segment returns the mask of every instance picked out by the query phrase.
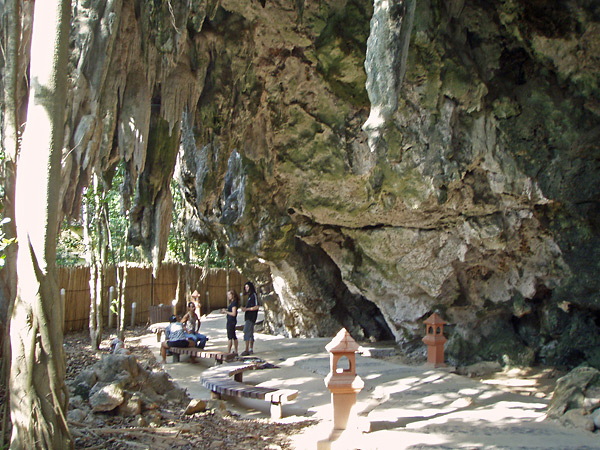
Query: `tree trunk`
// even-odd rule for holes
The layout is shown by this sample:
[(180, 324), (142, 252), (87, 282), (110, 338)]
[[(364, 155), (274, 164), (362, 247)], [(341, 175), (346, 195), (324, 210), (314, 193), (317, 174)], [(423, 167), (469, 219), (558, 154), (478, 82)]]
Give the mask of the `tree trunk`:
[[(4, 105), (0, 115), (1, 125), (0, 138), (0, 152), (3, 156), (0, 171), (0, 183), (4, 188), (4, 195), (1, 200), (3, 216), (14, 219), (14, 206), (16, 167), (16, 157), (18, 150), (18, 113), (21, 100), (19, 93), (19, 66), (20, 54), (19, 49), (21, 41), (20, 1), (6, 1), (4, 15), (0, 20), (6, 25), (6, 33), (3, 37), (1, 44), (5, 50), (4, 59), (4, 66), (0, 76), (1, 93)], [(8, 395), (6, 387), (9, 381), (10, 359), (10, 349), (8, 337), (8, 319), (16, 294), (16, 245), (11, 245), (5, 250), (6, 258), (6, 263), (0, 272), (0, 390)], [(4, 402), (0, 407), (0, 448), (4, 448), (8, 441), (9, 421), (8, 402)], [(12, 238), (16, 237), (15, 221), (13, 220), (3, 227), (3, 233), (6, 238)]]
[(16, 223), (19, 242), (17, 267), (18, 279), (17, 294), (11, 317), (10, 330), (11, 345), (10, 404), (12, 426), (11, 449), (66, 449), (74, 447), (66, 419), (68, 393), (65, 383), (65, 360), (63, 345), (64, 306), (60, 300), (56, 269), (56, 244), (60, 220), (59, 207), (61, 156), (64, 139), (68, 53), (68, 37), (70, 25), (70, 2), (65, 0), (46, 0), (35, 3), (30, 72), (30, 89), (27, 123), (17, 166), (16, 197)]
[(118, 300), (118, 315), (117, 332), (117, 336), (120, 340), (124, 341), (124, 334), (125, 312), (125, 291), (127, 282), (127, 278), (128, 270), (127, 262), (125, 259), (123, 266), (123, 276), (119, 279)]
[(107, 257), (108, 235), (106, 191), (98, 176), (94, 174), (91, 189), (84, 203), (84, 238), (86, 249), (86, 257), (90, 272), (90, 278), (89, 282), (90, 292), (89, 332), (92, 349), (98, 350), (102, 339), (104, 303), (103, 298), (105, 274), (105, 270), (107, 263)]
[[(127, 259), (127, 241), (125, 238), (121, 243), (121, 248), (119, 252), (121, 256), (121, 260), (123, 261), (122, 272), (120, 267), (116, 264), (117, 286), (117, 300), (115, 306), (117, 318), (117, 338), (124, 341), (125, 306), (125, 292), (127, 281), (127, 274), (128, 270)], [(124, 211), (125, 217), (125, 222), (129, 225), (129, 210)], [(129, 236), (129, 228), (126, 228), (124, 235)]]
[(96, 288), (97, 284), (96, 281), (98, 277), (98, 269), (95, 257), (93, 239), (94, 230), (92, 230), (93, 214), (93, 204), (88, 195), (84, 201), (82, 206), (83, 226), (83, 242), (84, 240), (86, 262), (89, 268), (89, 281), (90, 307), (88, 321), (88, 326), (92, 348), (99, 349), (99, 342), (97, 342), (97, 337), (95, 321), (96, 314), (95, 307)]
[[(176, 268), (177, 280), (176, 290), (174, 299), (175, 303), (174, 308), (174, 314), (178, 314), (178, 310), (181, 309), (182, 297), (185, 293), (185, 287), (182, 288), (183, 281), (181, 271), (181, 265), (177, 264)], [(188, 309), (184, 309), (185, 311)]]

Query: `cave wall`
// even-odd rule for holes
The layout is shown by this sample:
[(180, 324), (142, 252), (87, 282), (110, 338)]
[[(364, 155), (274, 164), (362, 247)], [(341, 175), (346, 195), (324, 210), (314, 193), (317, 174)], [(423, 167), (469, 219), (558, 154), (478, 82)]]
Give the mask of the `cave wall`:
[[(312, 269), (311, 261), (297, 246), (298, 239), (334, 264), (349, 293), (361, 296), (377, 305), (390, 331), (407, 352), (422, 353), (422, 319), (437, 310), (452, 324), (447, 349), (451, 360), (500, 359), (512, 364), (547, 363), (573, 365), (585, 360), (599, 364), (594, 348), (598, 335), (597, 262), (598, 151), (597, 68), (597, 8), (590, 2), (573, 2), (554, 10), (540, 2), (395, 2), (388, 19), (374, 16), (370, 2), (346, 1), (305, 5), (301, 22), (285, 3), (267, 2), (264, 9), (221, 1), (224, 13), (211, 23), (218, 36), (208, 77), (227, 83), (206, 82), (194, 123), (196, 166), (209, 167), (200, 186), (189, 189), (199, 216), (197, 233), (214, 237), (225, 236), (230, 250), (241, 260), (256, 255), (270, 267), (278, 297), (275, 329), (295, 335), (323, 335), (334, 330), (332, 296), (323, 296), (332, 280)], [(239, 155), (240, 165), (223, 170), (218, 154)], [(214, 192), (230, 179), (239, 179), (240, 190)], [(367, 51), (367, 39), (375, 23), (381, 33)], [(224, 30), (241, 29), (235, 38)], [(198, 156), (196, 147), (211, 149)], [(186, 177), (197, 181), (191, 168)], [(580, 336), (592, 338), (591, 347)], [(361, 317), (347, 309), (345, 315)]]
[(163, 256), (171, 204), (169, 183), (174, 173), (183, 190), (192, 218), (187, 225), (192, 239), (219, 241), (248, 276), (274, 288), (263, 296), (270, 330), (294, 336), (334, 335), (344, 325), (359, 339), (395, 339), (407, 354), (423, 355), (423, 319), (436, 310), (449, 322), (447, 352), (451, 363), (495, 359), (515, 364), (545, 363), (573, 366), (585, 361), (600, 367), (598, 189), (600, 7), (591, 0), (573, 0), (550, 6), (544, 1), (428, 0), (325, 0), (318, 2), (231, 0), (164, 2), (80, 0), (74, 4), (72, 84), (64, 169), (64, 211), (77, 216), (81, 190), (95, 166), (108, 176), (122, 163), (127, 177), (122, 190), (133, 221), (131, 239), (146, 248), (157, 263)]

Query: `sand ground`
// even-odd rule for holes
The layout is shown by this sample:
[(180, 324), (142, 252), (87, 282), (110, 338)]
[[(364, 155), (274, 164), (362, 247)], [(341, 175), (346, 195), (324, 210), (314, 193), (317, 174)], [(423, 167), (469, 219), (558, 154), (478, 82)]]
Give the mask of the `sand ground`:
[[(424, 366), (402, 364), (399, 358), (377, 358), (356, 355), (356, 372), (364, 382), (364, 387), (357, 397), (356, 407), (357, 422), (332, 444), (332, 448), (373, 450), (426, 449), (600, 449), (600, 434), (567, 428), (545, 418), (552, 382), (547, 376), (526, 377), (513, 374), (481, 380), (469, 378), (452, 373), (450, 369), (435, 369)], [(283, 408), (283, 422), (317, 419), (319, 423), (307, 428), (293, 439), (294, 449), (315, 449), (319, 441), (328, 439), (332, 426), (332, 410), (330, 394), (323, 381), (330, 370), (330, 361), (325, 346), (332, 339), (326, 338), (294, 339), (256, 333), (255, 356), (272, 364), (277, 368), (245, 372), (244, 382), (254, 385), (296, 389), (300, 392), (296, 400)], [(200, 384), (201, 372), (213, 363), (205, 359), (193, 365), (183, 356), (180, 363), (172, 363), (169, 356), (165, 369), (179, 386), (186, 389), (192, 398), (209, 399), (211, 393)], [(225, 317), (216, 311), (202, 318), (202, 332), (210, 337), (207, 349), (226, 350)], [(269, 418), (269, 404), (263, 401), (243, 399), (227, 399), (228, 409), (247, 418)], [(154, 337), (146, 337), (147, 344), (153, 347), (159, 361), (159, 345)], [(243, 334), (238, 332), (240, 353), (244, 348)]]

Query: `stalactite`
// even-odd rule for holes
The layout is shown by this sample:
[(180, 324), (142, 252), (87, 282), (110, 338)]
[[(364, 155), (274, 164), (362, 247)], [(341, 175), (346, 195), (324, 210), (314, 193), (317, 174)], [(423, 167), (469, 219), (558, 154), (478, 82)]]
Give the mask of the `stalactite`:
[(367, 43), (365, 66), (367, 77), (366, 87), (371, 104), (370, 116), (363, 126), (363, 130), (367, 133), (369, 145), (372, 152), (377, 152), (386, 146), (382, 134), (384, 127), (396, 110), (398, 105), (398, 94), (406, 69), (406, 64), (415, 8), (415, 0), (374, 0), (374, 10), (371, 22), (371, 31)]

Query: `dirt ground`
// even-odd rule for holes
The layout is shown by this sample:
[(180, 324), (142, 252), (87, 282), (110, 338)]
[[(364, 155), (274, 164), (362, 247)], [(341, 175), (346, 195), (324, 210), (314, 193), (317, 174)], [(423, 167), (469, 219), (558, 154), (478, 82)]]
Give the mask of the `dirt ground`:
[[(273, 423), (265, 419), (243, 419), (236, 415), (218, 414), (213, 411), (184, 416), (183, 412), (188, 401), (161, 410), (161, 423), (159, 427), (141, 427), (131, 419), (111, 414), (96, 414), (100, 422), (93, 426), (71, 422), (70, 426), (77, 449), (135, 449), (146, 448), (211, 449), (230, 448), (259, 449), (292, 449), (290, 437), (315, 424), (308, 421), (293, 423)], [(504, 371), (477, 378), (483, 382), (508, 392), (550, 399), (557, 379), (565, 373), (552, 368), (528, 368)], [(83, 369), (91, 366), (108, 352), (110, 340), (108, 334), (102, 343), (100, 352), (94, 352), (89, 345), (89, 336), (84, 331), (65, 335), (65, 349), (67, 361), (67, 380), (74, 379)], [(156, 360), (151, 349), (141, 345), (128, 346), (143, 367), (161, 371), (161, 366)], [(126, 341), (137, 342), (132, 338), (148, 334), (146, 327), (140, 327), (126, 332)], [(0, 385), (0, 403), (5, 403), (4, 391)], [(394, 359), (407, 364), (400, 356), (392, 356), (383, 359)]]
[[(70, 428), (75, 438), (75, 447), (79, 449), (138, 449), (143, 448), (162, 449), (228, 449), (232, 448), (257, 449), (290, 449), (289, 437), (310, 424), (306, 422), (286, 424), (273, 423), (260, 419), (243, 419), (233, 414), (218, 414), (213, 411), (184, 416), (183, 412), (188, 405), (186, 401), (170, 409), (161, 409), (161, 426), (157, 428), (136, 426), (132, 419), (109, 414), (95, 414), (103, 421), (103, 425), (91, 428), (82, 424), (70, 423)], [(67, 379), (72, 379), (84, 368), (93, 364), (108, 352), (110, 341), (107, 337), (102, 343), (100, 354), (91, 350), (88, 333), (70, 333), (64, 337), (67, 362)], [(144, 346), (132, 344), (127, 347), (145, 369), (161, 370), (161, 366), (156, 360), (151, 350)], [(125, 338), (127, 342), (136, 342), (133, 338), (149, 333), (144, 326), (131, 330), (127, 330)]]

